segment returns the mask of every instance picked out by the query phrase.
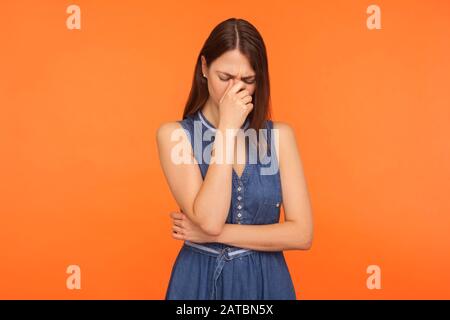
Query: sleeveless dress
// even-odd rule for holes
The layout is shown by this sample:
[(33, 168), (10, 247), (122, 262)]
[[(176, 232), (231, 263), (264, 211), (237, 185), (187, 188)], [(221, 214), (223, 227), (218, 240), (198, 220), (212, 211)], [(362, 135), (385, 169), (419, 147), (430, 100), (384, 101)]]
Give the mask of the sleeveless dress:
[[(235, 247), (222, 243), (195, 243), (185, 240), (174, 262), (166, 294), (165, 300), (296, 300), (296, 292), (282, 251), (261, 251)], [(251, 160), (248, 150), (255, 147), (246, 139), (246, 164), (240, 177), (232, 169), (232, 186), (231, 203), (226, 224), (247, 224), (258, 225), (279, 223), (282, 200), (281, 184), (276, 155), (271, 150), (275, 150), (271, 138), (272, 120), (266, 120), (266, 130), (261, 130), (271, 149), (266, 151), (265, 155), (270, 157), (270, 163), (265, 157)], [(215, 136), (215, 129), (200, 110), (178, 122), (184, 129), (191, 142), (195, 158), (199, 166), (203, 180), (207, 171), (211, 153), (204, 150), (213, 143)], [(241, 129), (246, 129), (249, 124), (248, 119)], [(276, 172), (273, 168), (275, 163)]]

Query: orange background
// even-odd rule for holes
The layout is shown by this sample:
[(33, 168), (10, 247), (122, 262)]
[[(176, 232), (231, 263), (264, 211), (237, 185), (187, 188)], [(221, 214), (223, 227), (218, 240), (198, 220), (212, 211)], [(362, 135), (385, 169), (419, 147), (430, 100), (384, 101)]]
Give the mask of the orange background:
[[(155, 135), (160, 123), (180, 119), (191, 83), (195, 60), (203, 43), (215, 25), (232, 16), (250, 20), (262, 34), (268, 50), (274, 120), (288, 122), (296, 131), (314, 212), (315, 236), (311, 251), (285, 251), (299, 299), (336, 299), (450, 298), (450, 123), (450, 3), (446, 1), (376, 1), (381, 8), (381, 30), (368, 30), (366, 25), (368, 1), (97, 1), (76, 1), (81, 8), (81, 30), (66, 29), (68, 1), (8, 1), (0, 3), (0, 137), (1, 141), (0, 192), (0, 298), (111, 299), (163, 299), (175, 257), (182, 243), (172, 238), (169, 211), (177, 209), (159, 165)], [(81, 290), (66, 289), (66, 267), (72, 263), (81, 266)], [(367, 265), (380, 265), (382, 290), (366, 289)]]

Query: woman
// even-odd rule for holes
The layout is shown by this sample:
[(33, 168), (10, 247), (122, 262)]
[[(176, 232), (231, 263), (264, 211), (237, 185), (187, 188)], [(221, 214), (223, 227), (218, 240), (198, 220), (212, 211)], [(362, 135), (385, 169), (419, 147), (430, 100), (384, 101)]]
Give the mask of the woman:
[[(206, 41), (197, 59), (192, 87), (181, 121), (165, 123), (158, 128), (157, 139), (161, 165), (172, 193), (181, 211), (170, 213), (173, 220), (173, 238), (185, 241), (174, 263), (165, 299), (297, 299), (293, 284), (282, 250), (306, 250), (311, 247), (313, 235), (312, 211), (294, 132), (288, 124), (269, 120), (270, 89), (266, 51), (263, 39), (255, 27), (245, 20), (230, 18), (216, 26)], [(285, 223), (279, 223), (281, 205), (285, 213)]]

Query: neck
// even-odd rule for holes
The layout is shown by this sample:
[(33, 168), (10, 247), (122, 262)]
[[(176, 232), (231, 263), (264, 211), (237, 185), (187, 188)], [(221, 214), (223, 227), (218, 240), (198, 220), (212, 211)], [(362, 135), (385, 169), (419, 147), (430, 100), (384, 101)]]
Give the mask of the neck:
[(211, 97), (210, 99), (209, 97), (207, 101), (201, 110), (203, 114), (214, 127), (216, 128), (219, 126), (220, 118), (219, 108), (211, 101)]

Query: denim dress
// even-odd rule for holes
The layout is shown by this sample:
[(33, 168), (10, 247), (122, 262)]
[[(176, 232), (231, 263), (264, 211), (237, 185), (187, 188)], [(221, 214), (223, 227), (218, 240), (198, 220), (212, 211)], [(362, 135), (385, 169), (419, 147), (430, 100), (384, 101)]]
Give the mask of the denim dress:
[[(174, 262), (165, 298), (167, 300), (185, 299), (190, 300), (296, 300), (296, 292), (282, 251), (262, 251), (232, 246), (224, 243), (196, 243), (185, 240)], [(249, 155), (249, 148), (255, 148), (254, 144), (249, 143), (250, 139), (246, 138), (246, 164), (240, 177), (232, 169), (232, 191), (230, 208), (226, 222), (228, 224), (239, 224), (258, 225), (279, 223), (282, 201), (281, 184), (277, 158), (274, 151), (274, 144), (271, 140), (273, 124), (272, 120), (266, 120), (266, 130), (261, 130), (269, 149), (264, 152), (264, 156), (252, 160)], [(190, 140), (194, 155), (204, 180), (208, 168), (208, 164), (211, 157), (210, 149), (215, 137), (215, 128), (199, 110), (193, 114), (187, 116), (179, 122)], [(247, 130), (249, 124), (248, 119), (241, 129)]]

